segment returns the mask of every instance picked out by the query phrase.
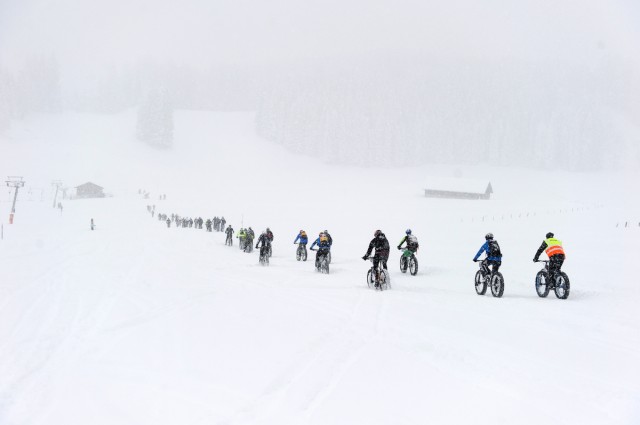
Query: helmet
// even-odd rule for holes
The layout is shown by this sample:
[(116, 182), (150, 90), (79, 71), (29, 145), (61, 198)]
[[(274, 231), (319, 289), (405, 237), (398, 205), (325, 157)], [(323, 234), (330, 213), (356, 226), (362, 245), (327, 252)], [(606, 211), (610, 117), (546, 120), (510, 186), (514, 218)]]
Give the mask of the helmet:
[(270, 230), (267, 226), (266, 231), (269, 232), (270, 232)]
[(299, 232), (300, 233), (304, 233), (304, 230), (301, 229)]
[(410, 235), (412, 233), (411, 229), (407, 229), (406, 232), (407, 235)]
[(485, 235), (485, 239), (488, 240), (492, 240), (494, 237), (492, 233), (488, 233)]
[(328, 230), (325, 229), (324, 232), (326, 234), (330, 233), (328, 231)]
[(550, 232), (549, 231), (546, 235), (546, 238), (552, 238), (554, 237), (554, 233)]
[(320, 232), (319, 235), (319, 236), (323, 236), (325, 233), (324, 232)]
[(377, 230), (374, 232), (374, 236), (377, 237), (381, 235), (382, 234), (381, 230)]

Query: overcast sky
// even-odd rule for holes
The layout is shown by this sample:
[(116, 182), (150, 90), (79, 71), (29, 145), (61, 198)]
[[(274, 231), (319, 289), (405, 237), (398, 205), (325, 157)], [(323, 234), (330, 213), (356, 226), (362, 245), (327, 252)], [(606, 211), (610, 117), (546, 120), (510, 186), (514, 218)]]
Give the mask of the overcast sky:
[(561, 57), (580, 60), (603, 52), (636, 60), (640, 57), (640, 0), (484, 0), (439, 0), (332, 0), (320, 1), (298, 0), (164, 0), (0, 0), (0, 64), (10, 66), (31, 55), (55, 54), (63, 70), (101, 66), (105, 63), (127, 63), (148, 59), (207, 66), (212, 63), (276, 63), (310, 58), (341, 57), (383, 51), (435, 54), (453, 57), (494, 56), (499, 58), (541, 59)]

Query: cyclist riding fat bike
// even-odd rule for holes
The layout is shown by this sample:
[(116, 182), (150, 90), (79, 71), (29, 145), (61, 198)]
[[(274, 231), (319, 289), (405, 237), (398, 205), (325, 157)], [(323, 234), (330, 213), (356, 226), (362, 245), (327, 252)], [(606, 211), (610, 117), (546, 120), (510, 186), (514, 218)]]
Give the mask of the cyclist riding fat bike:
[(232, 238), (234, 231), (234, 230), (230, 224), (226, 229), (225, 232), (227, 236), (226, 237), (227, 241), (232, 242)]
[(300, 244), (306, 246), (308, 242), (308, 237), (305, 231), (304, 230), (300, 230), (300, 231), (295, 240), (294, 239), (294, 244), (298, 243), (299, 240), (300, 242)]
[(407, 229), (405, 237), (403, 238), (397, 247), (400, 251), (402, 249), (402, 245), (406, 242), (406, 249), (410, 251), (411, 253), (415, 254), (419, 247), (419, 244), (416, 236), (412, 234), (412, 233), (411, 229)]
[(313, 243), (309, 249), (313, 251), (315, 246), (319, 246), (316, 253), (316, 257), (315, 264), (316, 268), (319, 268), (321, 259), (322, 257), (326, 257), (330, 251), (331, 245), (328, 238), (325, 233), (321, 232), (318, 237)]
[(371, 241), (365, 256), (361, 257), (365, 260), (368, 260), (373, 249), (375, 248), (375, 251), (373, 259), (373, 265), (376, 269), (381, 261), (384, 269), (387, 270), (387, 262), (389, 255), (390, 248), (389, 243), (385, 235), (379, 230), (375, 230), (374, 237)]
[(473, 259), (474, 263), (478, 261), (478, 258), (484, 251), (486, 254), (487, 265), (492, 265), (492, 273), (496, 273), (500, 267), (502, 259), (502, 254), (498, 242), (494, 238), (493, 233), (488, 233), (485, 237), (486, 242), (482, 245), (480, 249), (476, 255)]
[(561, 241), (555, 238), (553, 232), (546, 233), (546, 239), (542, 243), (535, 255), (533, 261), (536, 263), (544, 250), (549, 259), (549, 271), (553, 276), (560, 271), (565, 258), (565, 253)]
[(269, 239), (268, 235), (265, 230), (259, 237), (255, 247), (256, 249), (260, 248), (260, 256), (262, 256), (266, 255), (266, 251), (267, 251), (271, 244), (271, 240)]

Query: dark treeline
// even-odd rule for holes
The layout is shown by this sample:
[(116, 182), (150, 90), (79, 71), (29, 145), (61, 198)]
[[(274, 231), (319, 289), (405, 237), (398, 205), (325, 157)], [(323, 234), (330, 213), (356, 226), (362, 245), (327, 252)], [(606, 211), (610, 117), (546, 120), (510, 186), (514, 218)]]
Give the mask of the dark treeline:
[(517, 165), (574, 170), (598, 169), (615, 165), (628, 140), (620, 131), (620, 121), (632, 119), (633, 104), (640, 95), (638, 79), (632, 67), (603, 59), (589, 68), (560, 63), (546, 63), (471, 61), (395, 61), (391, 64), (373, 61), (366, 65), (344, 66), (340, 69), (313, 69), (286, 76), (263, 99), (256, 118), (259, 135), (283, 145), (294, 151), (321, 157), (331, 162), (389, 166), (434, 163)]

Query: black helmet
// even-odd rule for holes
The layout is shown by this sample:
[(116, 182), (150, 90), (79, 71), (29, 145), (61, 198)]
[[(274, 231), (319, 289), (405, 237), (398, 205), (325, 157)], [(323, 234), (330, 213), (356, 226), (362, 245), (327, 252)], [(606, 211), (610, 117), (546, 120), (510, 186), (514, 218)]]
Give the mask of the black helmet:
[(488, 240), (492, 240), (494, 237), (495, 236), (491, 233), (487, 233), (485, 236), (485, 239)]
[(406, 229), (406, 234), (409, 235), (412, 233), (411, 229)]
[(552, 238), (554, 237), (554, 233), (550, 232), (549, 231), (546, 235), (547, 240), (548, 238)]
[(381, 235), (382, 234), (381, 230), (376, 230), (374, 233), (374, 237), (377, 237)]

